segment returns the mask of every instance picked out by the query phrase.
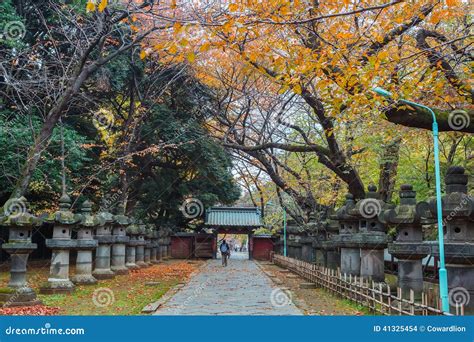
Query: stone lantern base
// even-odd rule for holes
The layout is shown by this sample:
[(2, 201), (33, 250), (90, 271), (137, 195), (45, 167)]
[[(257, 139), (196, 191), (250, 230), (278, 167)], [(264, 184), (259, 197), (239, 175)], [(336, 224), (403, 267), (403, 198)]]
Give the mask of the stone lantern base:
[(42, 303), (37, 297), (35, 291), (28, 287), (16, 288), (18, 289), (8, 287), (6, 288), (0, 288), (0, 305), (4, 307), (26, 306), (30, 306), (42, 304)]
[(95, 269), (92, 274), (93, 274), (93, 277), (99, 280), (113, 279), (115, 277), (115, 273), (112, 270), (108, 269)]
[(75, 290), (75, 286), (70, 280), (58, 279), (49, 278), (47, 284), (40, 288), (40, 293), (43, 294), (66, 294), (71, 293)]
[(74, 275), (71, 280), (74, 284), (83, 285), (93, 285), (97, 283), (98, 281), (94, 276), (90, 275)]

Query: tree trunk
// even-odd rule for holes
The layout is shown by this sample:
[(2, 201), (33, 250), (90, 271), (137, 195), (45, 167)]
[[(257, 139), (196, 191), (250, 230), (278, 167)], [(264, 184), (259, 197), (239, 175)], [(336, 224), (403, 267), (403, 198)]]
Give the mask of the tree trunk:
[(386, 149), (382, 157), (382, 160), (380, 164), (379, 187), (379, 191), (380, 199), (386, 202), (390, 202), (393, 194), (395, 183), (399, 159), (399, 154), (401, 139), (397, 139), (385, 148)]

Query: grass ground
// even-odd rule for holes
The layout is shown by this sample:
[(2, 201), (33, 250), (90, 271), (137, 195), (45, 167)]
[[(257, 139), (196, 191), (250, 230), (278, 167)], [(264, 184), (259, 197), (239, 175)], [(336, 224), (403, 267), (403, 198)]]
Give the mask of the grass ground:
[(307, 315), (370, 315), (369, 311), (363, 307), (355, 304), (347, 300), (340, 299), (321, 288), (311, 289), (301, 289), (299, 286), (301, 282), (308, 282), (298, 276), (295, 278), (289, 278), (287, 273), (283, 273), (284, 269), (273, 264), (261, 263), (262, 268), (275, 275), (277, 280), (272, 280), (279, 283), (276, 286), (289, 289), (293, 295), (292, 299), (295, 305), (301, 309)]
[[(150, 267), (132, 271), (127, 275), (121, 275), (109, 280), (103, 280), (94, 285), (87, 285), (77, 286), (73, 294), (37, 295), (47, 308), (57, 308), (50, 311), (54, 314), (65, 315), (139, 315), (144, 306), (157, 300), (173, 287), (180, 283), (185, 282), (198, 267), (200, 263), (170, 260)], [(47, 281), (49, 269), (40, 265), (36, 265), (28, 271), (30, 285), (38, 292), (40, 286)], [(35, 314), (35, 307), (30, 310), (20, 309), (0, 309), (0, 314)], [(9, 276), (8, 272), (0, 272), (0, 287), (6, 287)], [(42, 308), (36, 308), (37, 312), (42, 312)]]

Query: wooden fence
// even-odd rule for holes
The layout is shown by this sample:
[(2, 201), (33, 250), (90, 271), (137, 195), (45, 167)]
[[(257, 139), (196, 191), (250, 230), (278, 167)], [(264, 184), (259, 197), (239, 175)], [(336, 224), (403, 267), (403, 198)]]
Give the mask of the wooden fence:
[[(403, 298), (401, 288), (397, 288), (393, 293), (391, 288), (388, 284), (371, 282), (361, 277), (343, 274), (338, 270), (327, 268), (303, 261), (287, 257), (281, 255), (273, 254), (272, 259), (273, 263), (289, 270), (299, 275), (303, 278), (311, 282), (335, 295), (352, 301), (368, 308), (373, 312), (385, 315), (453, 315), (438, 309), (441, 307), (439, 299), (435, 296), (424, 293), (421, 294), (421, 302), (416, 302), (414, 292), (410, 289), (409, 298)], [(465, 310), (463, 306), (455, 307), (456, 315), (463, 315)]]

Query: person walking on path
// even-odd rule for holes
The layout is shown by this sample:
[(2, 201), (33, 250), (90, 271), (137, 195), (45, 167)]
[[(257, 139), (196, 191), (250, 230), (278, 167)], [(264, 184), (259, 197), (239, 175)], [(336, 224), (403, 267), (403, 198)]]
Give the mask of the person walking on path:
[(220, 246), (220, 251), (222, 255), (222, 266), (227, 266), (228, 260), (228, 258), (230, 254), (230, 248), (225, 239), (224, 239), (221, 245)]

